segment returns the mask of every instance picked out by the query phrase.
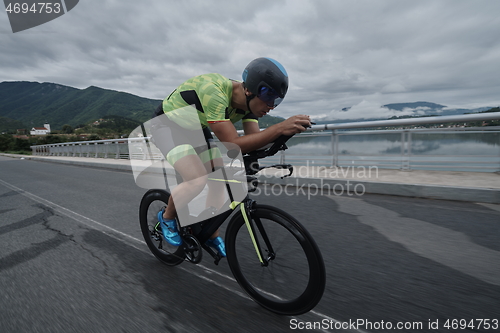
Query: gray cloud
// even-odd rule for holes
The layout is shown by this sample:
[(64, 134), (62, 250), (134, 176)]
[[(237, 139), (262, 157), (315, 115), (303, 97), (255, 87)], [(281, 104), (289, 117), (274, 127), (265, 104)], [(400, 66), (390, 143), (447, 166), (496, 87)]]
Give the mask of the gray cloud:
[[(424, 100), (455, 107), (500, 106), (498, 64), (500, 45), (498, 40), (500, 1), (439, 0), (409, 1), (394, 0), (380, 1), (293, 0), (240, 2), (234, 1), (184, 1), (180, 2), (115, 0), (80, 1), (70, 13), (41, 26), (12, 35), (6, 15), (0, 17), (0, 81), (26, 80), (58, 83), (83, 88), (91, 85), (128, 92), (150, 98), (162, 99), (184, 80), (192, 76), (209, 72), (218, 72), (230, 78), (239, 79), (244, 66), (255, 57), (270, 56), (282, 62), (290, 76), (291, 83), (288, 96), (274, 114), (284, 116), (300, 113), (341, 118), (348, 114), (365, 118), (388, 110), (378, 108), (383, 104)], [(349, 113), (339, 111), (351, 106)]]

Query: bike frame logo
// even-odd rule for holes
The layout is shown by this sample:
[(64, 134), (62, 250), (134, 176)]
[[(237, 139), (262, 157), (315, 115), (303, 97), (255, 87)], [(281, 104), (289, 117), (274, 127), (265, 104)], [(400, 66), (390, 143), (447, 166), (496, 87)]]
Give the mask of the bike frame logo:
[(4, 0), (5, 6), (13, 33), (14, 33), (32, 28), (50, 21), (63, 15), (71, 10), (78, 4), (79, 0), (60, 0), (48, 2), (41, 2), (33, 0), (26, 0), (14, 1)]

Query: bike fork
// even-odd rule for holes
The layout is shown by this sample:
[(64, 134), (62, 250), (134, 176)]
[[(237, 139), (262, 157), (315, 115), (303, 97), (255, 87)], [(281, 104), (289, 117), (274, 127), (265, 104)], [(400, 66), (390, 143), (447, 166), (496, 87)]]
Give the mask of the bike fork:
[[(260, 218), (256, 217), (252, 217), (252, 214), (254, 202), (253, 200), (249, 200), (240, 204), (240, 209), (251, 238), (253, 244), (257, 255), (260, 262), (262, 266), (269, 266), (269, 261), (275, 259), (275, 254), (268, 237), (261, 222)], [(256, 231), (254, 224), (256, 225), (260, 235), (262, 238), (267, 248), (267, 256), (264, 256)]]

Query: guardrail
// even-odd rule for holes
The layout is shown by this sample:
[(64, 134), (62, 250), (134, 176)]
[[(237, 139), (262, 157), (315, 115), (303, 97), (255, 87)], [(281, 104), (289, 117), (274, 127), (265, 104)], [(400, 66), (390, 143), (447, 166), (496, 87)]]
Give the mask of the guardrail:
[[(428, 117), (378, 121), (317, 125), (313, 125), (308, 131), (296, 136), (288, 143), (292, 149), (294, 144), (305, 138), (322, 138), (329, 137), (329, 150), (320, 156), (302, 152), (294, 153), (293, 149), (281, 152), (277, 157), (265, 159), (272, 163), (277, 160), (298, 165), (311, 164), (318, 166), (374, 166), (382, 168), (390, 168), (406, 170), (415, 169), (435, 169), (496, 172), (500, 170), (500, 127), (455, 128), (373, 130), (351, 131), (357, 128), (391, 127), (454, 122), (467, 122), (500, 119), (500, 112), (452, 116)], [(128, 145), (131, 140), (145, 140), (141, 139), (118, 139), (62, 143), (32, 146), (33, 155), (38, 155), (129, 159), (163, 159), (159, 153), (149, 157), (146, 152), (129, 155)], [(465, 134), (472, 135), (482, 135), (486, 133), (494, 136), (492, 142), (497, 152), (485, 154), (416, 154), (414, 150), (415, 136), (432, 135)], [(376, 153), (354, 154), (345, 151), (341, 146), (345, 143), (343, 138), (357, 136), (389, 135), (396, 136), (395, 142), (399, 141), (399, 146), (394, 152), (385, 154)]]
[[(360, 167), (373, 167), (407, 170), (414, 169), (467, 171), (482, 171), (491, 172), (500, 171), (500, 127), (491, 127), (486, 129), (480, 128), (462, 128), (387, 130), (355, 131), (334, 131), (327, 133), (303, 134), (291, 139), (290, 148), (279, 156), (279, 163), (290, 163), (294, 165)], [(467, 145), (471, 143), (481, 149), (474, 150), (469, 147), (461, 153), (448, 152), (450, 146), (456, 148), (461, 144)], [(307, 146), (313, 146), (318, 150), (329, 151), (322, 155), (314, 155), (314, 149), (307, 150)], [(485, 148), (488, 144), (482, 141), (486, 140), (498, 143)], [(377, 149), (385, 152), (369, 151), (377, 143)], [(270, 158), (269, 162), (278, 163), (278, 157)], [(314, 137), (310, 142), (304, 142), (307, 137)]]

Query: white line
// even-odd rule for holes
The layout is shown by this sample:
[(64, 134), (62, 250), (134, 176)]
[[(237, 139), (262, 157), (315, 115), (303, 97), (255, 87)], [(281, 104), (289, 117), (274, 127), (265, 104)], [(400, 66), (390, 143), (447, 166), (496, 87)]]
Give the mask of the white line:
[[(0, 179), (0, 183), (6, 187), (17, 192), (26, 197), (34, 201), (52, 208), (59, 213), (71, 218), (76, 221), (94, 229), (101, 231), (100, 229), (106, 229), (113, 233), (107, 235), (121, 242), (125, 240), (112, 234), (114, 233), (133, 241), (142, 245), (146, 245), (145, 242), (106, 225), (61, 206), (15, 186)], [(231, 292), (245, 299), (252, 299), (245, 294), (239, 291), (226, 286), (215, 281), (205, 276), (183, 267), (179, 267), (184, 271)], [(197, 266), (207, 271), (208, 272), (216, 274), (233, 282), (237, 282), (234, 278), (199, 264)], [(310, 313), (322, 318), (338, 322), (340, 321), (318, 312), (310, 310)], [(149, 251), (144, 248), (129, 243), (125, 243), (141, 251), (152, 255)], [(356, 332), (365, 333), (361, 329)], [(97, 225), (101, 228), (96, 228)]]
[(92, 227), (91, 223), (97, 225), (100, 227), (108, 230), (118, 234), (129, 239), (140, 243), (145, 244), (145, 242), (141, 240), (135, 238), (118, 230), (112, 228), (99, 222), (87, 217), (47, 200), (19, 188), (0, 179), (0, 183), (9, 188), (23, 195), (32, 200), (45, 205), (53, 209), (59, 213), (71, 218), (87, 226)]
[[(245, 294), (241, 292), (235, 290), (217, 282), (202, 275), (194, 274), (204, 280), (214, 284), (222, 288), (232, 292), (246, 299), (251, 300), (251, 298)], [(187, 271), (186, 269), (183, 270)]]
[(493, 210), (500, 212), (500, 205), (496, 204), (486, 203), (476, 203), (478, 204)]
[[(342, 323), (341, 321), (328, 316), (318, 312), (311, 310), (310, 313), (311, 313), (318, 316), (328, 320), (328, 321), (332, 321), (336, 323)], [(360, 329), (353, 329), (355, 330), (350, 329), (346, 331), (352, 331), (362, 333), (369, 333), (366, 331), (364, 331)], [(327, 330), (322, 329), (323, 332), (329, 332), (331, 331)]]

